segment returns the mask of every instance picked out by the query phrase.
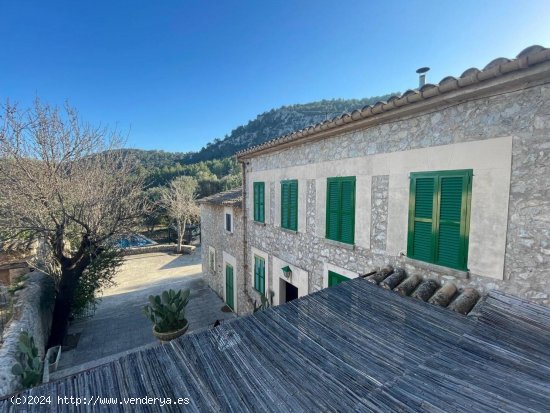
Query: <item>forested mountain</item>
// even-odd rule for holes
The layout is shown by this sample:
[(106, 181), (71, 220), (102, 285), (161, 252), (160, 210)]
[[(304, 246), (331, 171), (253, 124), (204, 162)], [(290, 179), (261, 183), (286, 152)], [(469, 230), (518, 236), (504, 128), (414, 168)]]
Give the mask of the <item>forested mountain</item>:
[(206, 196), (216, 192), (230, 188), (240, 184), (240, 169), (234, 158), (229, 158), (238, 151), (333, 117), (382, 100), (386, 100), (390, 95), (385, 95), (361, 99), (343, 99), (325, 100), (304, 104), (298, 104), (286, 106), (263, 113), (244, 125), (239, 126), (223, 139), (216, 139), (197, 152), (183, 153), (174, 153), (156, 150), (124, 149), (129, 153), (133, 155), (138, 159), (141, 169), (148, 177), (148, 187), (156, 187), (165, 185), (174, 178), (181, 175), (193, 176), (198, 180), (200, 196)]
[(222, 158), (233, 155), (237, 151), (262, 143), (266, 141), (333, 117), (380, 101), (387, 100), (392, 94), (361, 99), (341, 99), (325, 100), (304, 104), (297, 104), (281, 107), (261, 114), (246, 124), (239, 126), (223, 139), (216, 139), (197, 152), (189, 155), (188, 162), (192, 163), (211, 159)]

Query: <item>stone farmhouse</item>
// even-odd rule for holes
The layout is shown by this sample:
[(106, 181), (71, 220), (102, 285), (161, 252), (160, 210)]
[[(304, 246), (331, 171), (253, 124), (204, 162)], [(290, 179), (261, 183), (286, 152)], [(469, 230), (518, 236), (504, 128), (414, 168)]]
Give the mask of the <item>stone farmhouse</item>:
[(532, 45), (513, 59), (497, 58), (482, 69), (470, 68), (459, 77), (446, 77), (437, 84), (429, 84), (356, 111), (289, 134), (237, 153), (243, 172), (243, 188), (202, 199), (203, 266), (208, 282), (234, 310), (240, 313), (249, 313), (261, 294), (277, 305), (390, 265), (438, 282), (440, 286), (452, 282), (460, 290), (471, 286), (481, 293), (497, 289), (545, 305), (550, 305), (550, 73), (550, 49)]

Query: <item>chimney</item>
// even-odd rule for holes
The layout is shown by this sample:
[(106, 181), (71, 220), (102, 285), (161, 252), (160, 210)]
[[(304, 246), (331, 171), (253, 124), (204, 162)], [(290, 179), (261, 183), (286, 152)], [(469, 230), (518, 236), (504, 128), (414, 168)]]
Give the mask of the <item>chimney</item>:
[(422, 67), (418, 69), (417, 68), (416, 73), (419, 74), (419, 88), (421, 88), (425, 85), (426, 81), (426, 73), (431, 69), (428, 67)]

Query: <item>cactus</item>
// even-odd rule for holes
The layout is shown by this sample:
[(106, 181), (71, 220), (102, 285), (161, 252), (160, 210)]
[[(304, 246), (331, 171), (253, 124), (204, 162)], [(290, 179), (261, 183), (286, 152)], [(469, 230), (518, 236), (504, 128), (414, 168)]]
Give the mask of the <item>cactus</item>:
[(12, 368), (12, 373), (17, 376), (20, 376), (22, 385), (26, 388), (33, 387), (41, 382), (42, 378), (43, 363), (38, 353), (38, 350), (34, 342), (34, 338), (25, 331), (20, 334), (18, 345), (20, 363), (16, 363)]
[(254, 307), (253, 311), (254, 313), (258, 311), (264, 310), (270, 307), (270, 304), (268, 299), (263, 295), (261, 295), (260, 300), (260, 305), (256, 306), (256, 301), (254, 301)]
[(188, 289), (177, 291), (171, 289), (160, 294), (162, 295), (153, 296), (149, 296), (149, 304), (145, 306), (143, 310), (145, 315), (153, 322), (156, 331), (160, 333), (164, 333), (176, 331), (184, 327), (187, 323), (185, 316), (185, 309), (189, 301), (190, 290)]

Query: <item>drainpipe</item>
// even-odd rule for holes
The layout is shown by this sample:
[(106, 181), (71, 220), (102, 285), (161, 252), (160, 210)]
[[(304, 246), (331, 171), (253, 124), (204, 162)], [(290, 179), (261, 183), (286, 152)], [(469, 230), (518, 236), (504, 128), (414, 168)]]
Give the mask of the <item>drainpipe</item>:
[(243, 160), (237, 160), (241, 165), (242, 173), (242, 177), (243, 185), (242, 183), (243, 209), (243, 278), (244, 276), (243, 284), (244, 292), (247, 299), (250, 305), (250, 307), (254, 308), (254, 301), (249, 294), (247, 286), (248, 282), (248, 270), (249, 266), (248, 261), (248, 246), (247, 229), (248, 225), (247, 210), (247, 191), (246, 168), (246, 162)]

